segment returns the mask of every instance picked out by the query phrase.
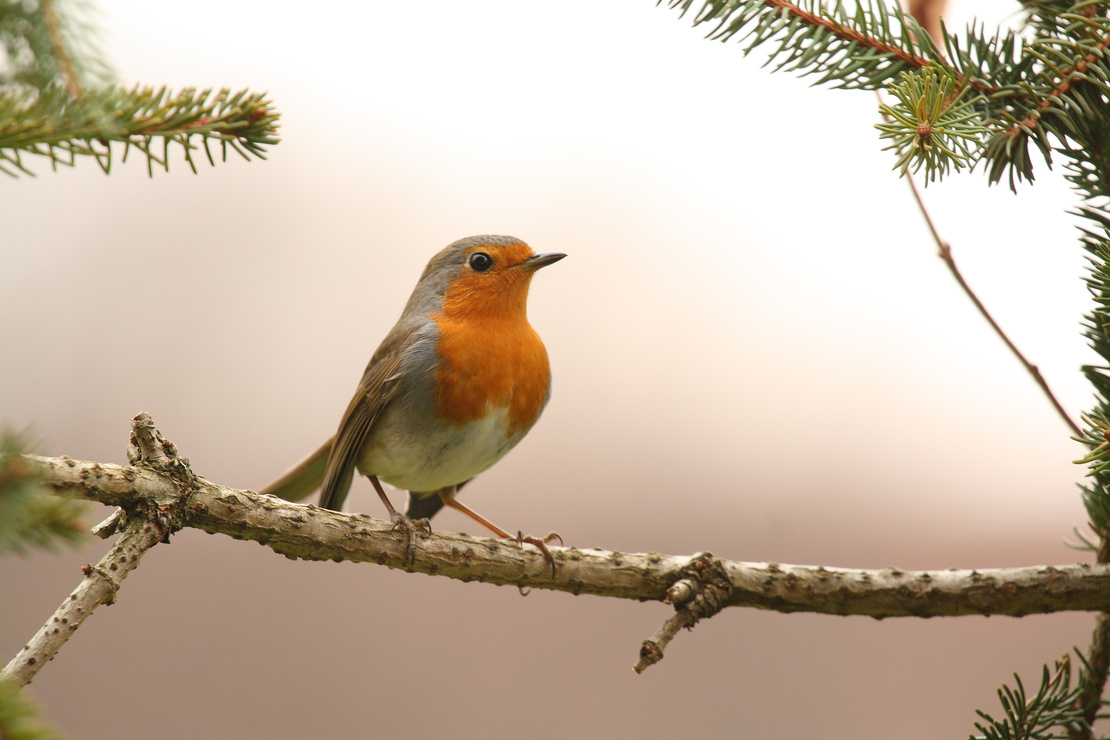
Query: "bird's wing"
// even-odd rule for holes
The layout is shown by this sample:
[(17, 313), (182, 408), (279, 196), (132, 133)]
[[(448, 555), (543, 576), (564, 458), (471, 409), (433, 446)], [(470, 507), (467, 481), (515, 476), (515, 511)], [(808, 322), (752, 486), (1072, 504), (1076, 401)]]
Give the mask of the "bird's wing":
[(320, 506), (332, 510), (340, 510), (348, 494), (354, 472), (364, 446), (376, 421), (396, 389), (397, 374), (403, 358), (402, 351), (395, 351), (379, 358), (368, 367), (343, 417), (328, 459), (324, 474)]

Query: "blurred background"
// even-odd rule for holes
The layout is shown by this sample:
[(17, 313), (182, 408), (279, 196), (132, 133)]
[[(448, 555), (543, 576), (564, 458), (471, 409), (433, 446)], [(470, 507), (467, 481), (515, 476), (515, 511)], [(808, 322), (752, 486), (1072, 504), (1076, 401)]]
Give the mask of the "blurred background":
[[(260, 488), (332, 434), (370, 354), (395, 320), (429, 256), (460, 236), (499, 232), (570, 256), (534, 281), (529, 312), (553, 359), (554, 396), (543, 418), (519, 448), (465, 490), (464, 501), (512, 531), (560, 532), (569, 545), (861, 568), (987, 568), (1089, 560), (1062, 543), (1086, 519), (1076, 487), (1081, 452), (1032, 381), (978, 315), (943, 265), (889, 152), (880, 152), (874, 94), (811, 88), (807, 80), (759, 69), (764, 56), (708, 40), (675, 12), (646, 1), (352, 3), (319, 12), (302, 3), (202, 2), (189, 5), (100, 0), (104, 44), (123, 83), (268, 90), (281, 114), (281, 142), (264, 162), (231, 161), (192, 175), (179, 156), (150, 180), (139, 157), (104, 176), (94, 164), (0, 183), (0, 424), (34, 431), (43, 453), (122, 464), (132, 415), (146, 410), (203, 477), (228, 486)], [(1092, 616), (876, 620), (730, 610), (676, 638), (661, 665), (633, 675), (639, 644), (670, 614), (667, 606), (464, 584), (365, 565), (293, 562), (257, 546), (185, 530), (147, 555), (112, 607), (99, 610), (29, 687), (47, 719), (75, 738), (318, 737), (707, 737), (942, 738), (972, 733), (976, 707), (999, 714), (995, 689), (1018, 672), (1035, 687), (1042, 665), (1089, 641)], [(1075, 415), (1092, 400), (1077, 368), (1093, 359), (1080, 336), (1084, 264), (1061, 175), (1039, 166), (1036, 187), (987, 189), (979, 172), (929, 187), (925, 197), (968, 280)], [(108, 547), (99, 540), (83, 550), (0, 560), (0, 655), (12, 656)], [(1015, 23), (1016, 2), (952, 0), (948, 25)], [(382, 505), (360, 481), (347, 506), (381, 517)], [(436, 529), (473, 531), (469, 521), (444, 511)]]

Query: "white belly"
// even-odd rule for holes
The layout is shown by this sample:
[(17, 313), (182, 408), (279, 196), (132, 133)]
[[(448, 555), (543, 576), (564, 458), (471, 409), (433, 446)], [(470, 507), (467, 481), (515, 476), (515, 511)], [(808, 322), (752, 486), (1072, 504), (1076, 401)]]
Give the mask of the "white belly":
[[(493, 465), (513, 447), (523, 435), (523, 431), (510, 438), (506, 437), (507, 409), (490, 411), (483, 419), (459, 427), (448, 424), (427, 425), (419, 431), (413, 430), (376, 430), (375, 441), (359, 461), (359, 470), (365, 475), (376, 475), (380, 480), (400, 489), (417, 492), (429, 492), (464, 482)], [(383, 426), (388, 426), (389, 419), (382, 418)]]

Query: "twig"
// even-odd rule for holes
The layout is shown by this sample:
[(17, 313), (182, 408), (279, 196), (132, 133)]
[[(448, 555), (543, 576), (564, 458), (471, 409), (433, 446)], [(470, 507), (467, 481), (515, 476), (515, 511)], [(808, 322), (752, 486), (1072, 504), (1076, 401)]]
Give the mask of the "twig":
[(1081, 429), (1070, 417), (1052, 391), (1043, 377), (1038, 367), (1030, 362), (1020, 351), (998, 324), (965, 280), (955, 262), (950, 244), (941, 237), (924, 203), (920, 192), (912, 175), (907, 172), (906, 179), (913, 193), (916, 204), (925, 220), (938, 248), (938, 255), (945, 263), (961, 288), (1000, 338), (1030, 374), (1046, 396), (1054, 409), (1077, 437), (1083, 437)]
[(132, 463), (140, 462), (157, 467), (163, 467), (171, 464), (176, 455), (176, 451), (172, 444), (165, 440), (155, 427), (151, 417), (147, 412), (142, 412), (132, 419), (132, 428), (131, 443), (128, 448), (128, 458)]
[[(904, 176), (910, 187), (917, 205), (938, 248), (938, 255), (945, 263), (960, 286), (981, 314), (1027, 371), (1042, 390), (1055, 410), (1076, 437), (1083, 437), (1082, 430), (1067, 413), (1048, 385), (1037, 366), (1031, 363), (1020, 351), (994, 319), (963, 277), (954, 260), (950, 244), (942, 238), (929, 212), (924, 203), (923, 198), (912, 174), (907, 171)], [(883, 101), (881, 93), (876, 90), (876, 95), (881, 105)], [(883, 120), (889, 122), (890, 118), (883, 113)]]
[(684, 570), (685, 577), (677, 582), (668, 589), (664, 603), (675, 605), (676, 613), (670, 618), (649, 638), (643, 642), (640, 651), (640, 659), (632, 668), (637, 674), (641, 673), (648, 667), (662, 660), (665, 648), (682, 627), (692, 629), (696, 621), (713, 616), (728, 604), (734, 590), (721, 561), (715, 561), (708, 553), (695, 557)]
[[(1058, 72), (1060, 81), (1023, 120), (1012, 125), (1005, 135), (1011, 139), (1017, 136), (1030, 134), (1032, 129), (1037, 128), (1042, 113), (1054, 104), (1059, 104), (1061, 98), (1066, 94), (1078, 83), (1088, 81), (1087, 74), (1091, 65), (1097, 62), (1110, 44), (1110, 34), (1100, 39), (1091, 53), (1076, 62), (1075, 67), (1069, 66), (1065, 67)], [(1076, 75), (1074, 81), (1071, 75)]]
[(134, 519), (125, 527), (122, 535), (96, 566), (84, 565), (83, 570), (85, 577), (75, 590), (64, 601), (34, 636), (0, 673), (0, 681), (11, 680), (21, 686), (30, 683), (41, 668), (54, 657), (62, 646), (99, 605), (113, 603), (123, 579), (137, 566), (142, 555), (163, 539), (164, 533), (151, 521)]
[[(186, 461), (177, 456), (175, 447), (154, 428), (152, 418), (144, 412), (132, 419), (132, 446), (128, 450), (128, 458), (142, 468), (125, 467), (124, 480), (139, 481), (138, 470), (146, 471), (177, 489), (176, 494), (163, 500), (147, 496), (135, 496), (125, 503), (132, 514), (129, 518), (121, 508), (114, 511), (105, 521), (93, 528), (94, 533), (106, 539), (122, 527), (122, 535), (96, 566), (83, 565), (84, 579), (34, 636), (0, 673), (0, 680), (11, 680), (22, 686), (28, 684), (45, 664), (54, 658), (60, 648), (100, 604), (112, 604), (123, 580), (138, 564), (143, 554), (160, 541), (168, 541), (169, 534), (178, 528), (174, 520), (178, 503), (186, 498), (196, 480)], [(68, 468), (72, 462), (62, 458), (61, 463)]]
[(906, 66), (915, 69), (919, 69), (936, 64), (934, 61), (905, 51), (898, 47), (871, 37), (849, 26), (824, 18), (801, 7), (797, 3), (786, 0), (764, 0), (765, 5), (785, 12), (804, 21), (810, 25), (823, 28), (830, 33), (864, 47), (889, 55)]
[(697, 619), (690, 611), (677, 611), (649, 638), (644, 641), (641, 647), (639, 661), (633, 666), (633, 670), (638, 674), (662, 660), (665, 648), (682, 627), (691, 627)]
[(43, 16), (55, 63), (65, 88), (71, 97), (78, 98), (83, 92), (66, 46), (60, 20), (54, 0), (40, 0), (40, 6)]

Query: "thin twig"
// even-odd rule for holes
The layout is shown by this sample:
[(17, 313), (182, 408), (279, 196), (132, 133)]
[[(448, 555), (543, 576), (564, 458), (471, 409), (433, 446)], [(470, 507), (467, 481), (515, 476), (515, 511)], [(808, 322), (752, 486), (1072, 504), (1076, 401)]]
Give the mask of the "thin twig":
[(661, 627), (649, 638), (644, 641), (641, 647), (639, 661), (632, 667), (636, 673), (641, 673), (649, 667), (662, 660), (665, 648), (683, 627), (690, 627), (697, 618), (688, 611), (677, 611), (674, 615), (667, 619)]
[(83, 92), (65, 42), (60, 20), (54, 0), (40, 0), (40, 6), (43, 16), (55, 63), (65, 88), (71, 97), (78, 98)]
[(935, 61), (905, 51), (898, 47), (869, 36), (849, 26), (824, 18), (817, 14), (806, 10), (797, 3), (789, 0), (763, 0), (766, 6), (782, 11), (811, 25), (823, 28), (829, 33), (867, 48), (889, 55), (906, 66), (915, 69), (936, 65)]
[[(1068, 66), (1060, 70), (1058, 76), (1062, 79), (1055, 86), (1026, 118), (1015, 124), (1006, 132), (1006, 136), (1013, 138), (1020, 135), (1028, 134), (1039, 125), (1041, 113), (1054, 104), (1059, 104), (1061, 98), (1066, 94), (1078, 83), (1088, 81), (1087, 73), (1091, 65), (1097, 62), (1110, 44), (1110, 34), (1099, 40), (1090, 54), (1077, 61), (1074, 67)], [(1074, 81), (1071, 75), (1076, 75)]]
[(980, 313), (1030, 374), (1046, 396), (1051, 404), (1076, 437), (1083, 437), (1081, 429), (1070, 417), (1052, 391), (1043, 377), (1038, 367), (1030, 362), (1015, 345), (995, 320), (965, 280), (955, 262), (950, 244), (942, 239), (924, 203), (920, 192), (911, 174), (907, 172), (906, 177), (918, 206), (938, 247), (938, 256), (945, 262), (953, 276)]
[[(1040, 372), (1039, 368), (1028, 360), (1010, 339), (977, 296), (963, 277), (955, 262), (950, 244), (942, 238), (925, 204), (921, 193), (912, 174), (907, 170), (905, 177), (913, 194), (916, 203), (938, 248), (938, 255), (945, 263), (961, 288), (1000, 338), (1030, 374), (1059, 415), (1077, 437), (1083, 437), (1081, 429), (1065, 410), (1050, 388)], [(883, 102), (881, 92), (875, 91), (881, 105)], [(884, 121), (889, 122), (890, 118), (883, 113)]]
[(30, 683), (42, 667), (53, 658), (65, 643), (99, 605), (113, 603), (123, 580), (138, 564), (143, 554), (163, 539), (164, 533), (151, 521), (135, 519), (128, 524), (115, 544), (96, 566), (84, 565), (83, 570), (85, 577), (73, 592), (68, 596), (34, 636), (0, 673), (0, 681), (11, 680), (21, 686)]
[[(1027, 359), (1005, 333), (970, 287), (955, 263), (950, 244), (942, 238), (924, 203), (922, 195), (911, 173), (907, 172), (906, 177), (917, 205), (937, 245), (939, 254), (960, 286), (992, 328), (1031, 375), (1058, 414), (1068, 426), (1075, 437), (1083, 438), (1082, 430), (1067, 413), (1044, 379), (1038, 367)], [(1068, 727), (1070, 740), (1089, 740), (1092, 736), (1090, 728), (1101, 705), (1100, 700), (1110, 669), (1110, 615), (1104, 612), (1098, 616), (1087, 658), (1087, 689), (1076, 699), (1076, 705), (1084, 708), (1087, 720), (1087, 727)], [(1110, 557), (1110, 541), (1103, 537), (1098, 555), (1098, 563), (1106, 563)], [(1066, 80), (1057, 91), (1061, 94), (1067, 90)], [(1043, 109), (1047, 104), (1046, 100), (1037, 110)], [(883, 96), (876, 92), (881, 104)]]

